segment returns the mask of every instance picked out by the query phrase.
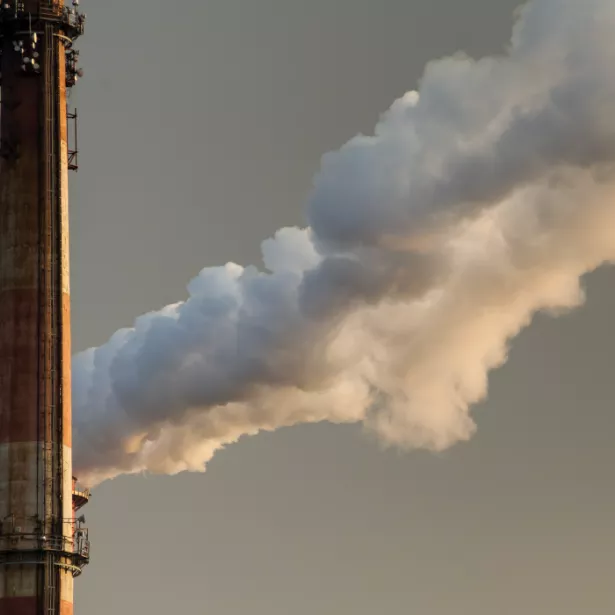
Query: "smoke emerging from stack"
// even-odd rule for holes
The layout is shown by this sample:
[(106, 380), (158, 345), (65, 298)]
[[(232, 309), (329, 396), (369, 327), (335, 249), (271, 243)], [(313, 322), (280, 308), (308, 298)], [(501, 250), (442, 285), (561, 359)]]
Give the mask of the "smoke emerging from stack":
[(609, 0), (536, 0), (520, 10), (507, 55), (474, 60), (460, 54), (427, 65), (419, 92), (408, 92), (383, 115), (372, 136), (359, 136), (324, 158), (307, 207), (309, 228), (284, 228), (262, 244), (266, 272), (233, 264), (204, 270), (188, 285), (189, 299), (138, 318), (133, 328), (119, 331), (104, 345), (77, 355), (74, 360), (75, 464), (82, 478), (91, 485), (123, 473), (201, 471), (216, 450), (245, 436), (296, 424), (323, 421), (342, 423), (361, 422), (388, 444), (439, 450), (469, 438), (476, 429), (468, 409), (486, 395), (488, 371), (506, 361), (508, 342), (540, 311), (559, 313), (583, 302), (580, 276), (615, 258), (615, 3)]

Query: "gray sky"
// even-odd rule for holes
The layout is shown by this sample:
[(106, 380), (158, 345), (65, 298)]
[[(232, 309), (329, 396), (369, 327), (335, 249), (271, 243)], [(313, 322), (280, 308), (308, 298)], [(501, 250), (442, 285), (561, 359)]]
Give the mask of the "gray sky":
[[(303, 426), (245, 440), (215, 456), (206, 474), (171, 477), (123, 477), (100, 486), (86, 512), (93, 542), (92, 563), (76, 585), (77, 612), (87, 615), (178, 612), (223, 615), (360, 615), (403, 612), (426, 615), (611, 615), (615, 607), (610, 575), (615, 566), (615, 498), (608, 479), (615, 463), (612, 371), (615, 334), (609, 325), (615, 306), (614, 276), (610, 270), (588, 279), (588, 306), (557, 321), (542, 317), (515, 342), (509, 363), (493, 375), (489, 400), (474, 410), (480, 427), (476, 438), (441, 455), (384, 451), (356, 427)], [(186, 282), (205, 265), (259, 262), (259, 243), (282, 225), (304, 223), (302, 205), (321, 155), (361, 131), (368, 131), (394, 98), (414, 87), (426, 61), (463, 49), (474, 55), (500, 51), (508, 40), (515, 0), (212, 0), (182, 4), (147, 0), (84, 2), (89, 30), (81, 45), (86, 76), (72, 96), (80, 111), (81, 170), (72, 179), (73, 332), (76, 351), (101, 342), (140, 313), (184, 298)]]

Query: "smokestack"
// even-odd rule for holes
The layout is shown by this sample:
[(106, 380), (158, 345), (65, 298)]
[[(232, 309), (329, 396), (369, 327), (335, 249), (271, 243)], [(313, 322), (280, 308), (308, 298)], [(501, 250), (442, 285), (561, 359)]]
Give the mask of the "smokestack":
[(73, 41), (83, 33), (84, 17), (57, 0), (1, 0), (0, 5), (0, 70), (1, 74), (0, 181), (0, 615), (70, 615), (73, 611), (73, 579), (88, 561), (87, 539), (83, 529), (76, 534), (74, 512), (88, 497), (72, 502), (70, 298), (68, 239), (68, 170), (75, 167), (76, 152), (68, 149), (66, 89), (76, 82)]
[(137, 318), (134, 327), (117, 332), (106, 344), (79, 354), (74, 359), (76, 464), (90, 486), (122, 473), (200, 471), (217, 449), (259, 431), (315, 421), (360, 422), (390, 444), (439, 450), (469, 438), (475, 430), (469, 407), (486, 396), (488, 370), (505, 363), (509, 341), (540, 311), (559, 313), (582, 303), (581, 275), (615, 258), (615, 124), (611, 107), (615, 98), (615, 4), (610, 0), (533, 0), (519, 12), (507, 54), (475, 60), (460, 54), (427, 65), (419, 89), (403, 96), (382, 116), (372, 136), (359, 136), (323, 159), (307, 207), (308, 228), (284, 228), (262, 244), (266, 272), (233, 264), (203, 270), (188, 286), (189, 299)]

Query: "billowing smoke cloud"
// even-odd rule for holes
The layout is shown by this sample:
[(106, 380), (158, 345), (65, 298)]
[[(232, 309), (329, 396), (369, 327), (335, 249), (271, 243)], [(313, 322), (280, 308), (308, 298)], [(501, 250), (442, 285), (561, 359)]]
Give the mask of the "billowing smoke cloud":
[(373, 136), (359, 136), (324, 158), (307, 206), (308, 229), (284, 228), (262, 244), (266, 272), (233, 264), (204, 270), (188, 285), (189, 299), (138, 318), (133, 328), (119, 331), (104, 345), (74, 357), (75, 466), (82, 479), (91, 485), (122, 473), (200, 471), (218, 448), (258, 432), (310, 421), (360, 422), (390, 444), (439, 450), (470, 437), (475, 427), (468, 408), (486, 395), (488, 371), (506, 361), (508, 343), (540, 310), (559, 313), (583, 302), (579, 276), (615, 258), (615, 2), (609, 0), (535, 0), (520, 11), (507, 55), (476, 60), (460, 55), (428, 64), (417, 92), (408, 92), (382, 116)]

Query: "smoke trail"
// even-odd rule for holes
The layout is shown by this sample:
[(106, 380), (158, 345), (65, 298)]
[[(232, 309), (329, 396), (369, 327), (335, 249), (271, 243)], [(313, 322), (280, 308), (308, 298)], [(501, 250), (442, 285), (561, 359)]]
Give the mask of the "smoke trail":
[(507, 55), (476, 60), (460, 55), (428, 64), (418, 92), (408, 92), (383, 115), (373, 136), (359, 136), (324, 158), (307, 206), (308, 229), (286, 228), (262, 244), (266, 272), (233, 264), (204, 270), (188, 285), (189, 299), (138, 318), (133, 328), (119, 331), (103, 346), (81, 353), (74, 358), (75, 460), (79, 475), (90, 485), (122, 473), (200, 471), (216, 450), (244, 436), (293, 424), (321, 421), (362, 423), (390, 444), (439, 450), (470, 437), (475, 428), (468, 408), (486, 395), (488, 371), (506, 361), (508, 343), (539, 309), (557, 313), (581, 304), (580, 276), (615, 258), (615, 77), (615, 4), (610, 0), (534, 0), (519, 13)]

